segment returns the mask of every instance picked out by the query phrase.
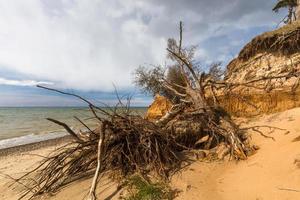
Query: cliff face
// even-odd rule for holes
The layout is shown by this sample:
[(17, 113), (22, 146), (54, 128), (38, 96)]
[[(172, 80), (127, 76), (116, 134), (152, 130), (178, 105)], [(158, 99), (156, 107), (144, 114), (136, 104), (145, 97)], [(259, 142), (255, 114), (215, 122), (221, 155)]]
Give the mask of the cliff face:
[[(227, 73), (225, 77), (227, 81), (239, 83), (253, 80), (265, 76), (278, 76), (293, 71), (300, 71), (300, 22), (296, 22), (290, 25), (287, 25), (275, 31), (265, 33), (256, 37), (242, 49), (238, 57), (230, 62), (227, 67)], [(281, 88), (268, 93), (259, 91), (255, 89), (246, 89), (242, 91), (243, 98), (247, 99), (254, 103), (259, 108), (257, 109), (237, 99), (224, 97), (222, 101), (226, 109), (230, 112), (240, 116), (249, 116), (264, 113), (268, 113), (277, 112), (300, 106), (299, 96), (300, 92), (298, 89), (293, 93), (290, 92), (292, 86), (296, 83), (297, 79), (295, 78), (291, 78), (287, 80), (285, 78), (273, 83), (273, 88)]]
[(287, 72), (291, 70), (299, 70), (300, 56), (300, 22), (294, 22), (293, 24), (287, 25), (276, 30), (269, 32), (264, 33), (256, 37), (243, 48), (240, 52), (237, 58), (234, 59), (228, 64), (227, 69), (226, 79), (231, 81), (235, 81), (239, 82), (244, 81), (248, 81), (263, 76), (274, 75), (278, 75)]
[(156, 95), (154, 100), (152, 104), (149, 107), (146, 114), (145, 118), (152, 121), (157, 120), (164, 116), (171, 108), (172, 107), (172, 103), (166, 98), (162, 96), (158, 95)]
[[(233, 59), (228, 65), (226, 71), (225, 80), (232, 83), (238, 83), (245, 82), (268, 76), (276, 76), (285, 74), (292, 71), (300, 71), (300, 22), (297, 21), (292, 24), (290, 24), (273, 31), (264, 33), (256, 37), (245, 46), (240, 52), (237, 58)], [(263, 92), (254, 88), (243, 88), (237, 91), (237, 95), (224, 96), (219, 97), (222, 106), (230, 113), (236, 116), (252, 116), (262, 114), (278, 112), (300, 106), (300, 89), (291, 92), (292, 87), (298, 79), (294, 78), (287, 79), (282, 79), (271, 84), (274, 89), (269, 92)], [(165, 98), (161, 96), (157, 96), (152, 104), (149, 108), (146, 118), (151, 120), (155, 120), (161, 117), (171, 108), (172, 104)], [(248, 100), (246, 102), (240, 99)], [(252, 105), (249, 104), (250, 101)]]
[[(299, 53), (295, 53), (291, 55), (278, 55), (270, 53), (260, 53), (246, 60), (242, 60), (238, 58), (234, 59), (227, 67), (227, 71), (226, 80), (232, 82), (242, 82), (249, 81), (265, 76), (274, 76), (283, 75), (283, 74), (293, 70), (300, 71), (300, 51)], [(287, 87), (294, 83), (295, 78), (288, 80), (282, 80), (282, 84)]]
[(225, 110), (235, 116), (242, 117), (250, 117), (263, 114), (267, 114), (279, 112), (283, 111), (297, 107), (300, 107), (300, 92), (298, 89), (295, 94), (288, 91), (275, 91), (268, 93), (245, 93), (241, 94), (242, 98), (247, 100), (257, 107), (256, 108), (234, 97), (222, 97), (220, 101)]

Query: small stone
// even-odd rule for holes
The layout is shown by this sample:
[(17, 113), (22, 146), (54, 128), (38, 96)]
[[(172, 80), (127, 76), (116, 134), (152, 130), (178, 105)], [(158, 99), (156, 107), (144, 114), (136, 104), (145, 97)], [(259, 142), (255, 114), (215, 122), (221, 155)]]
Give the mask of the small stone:
[(186, 187), (186, 191), (188, 191), (193, 187), (191, 185), (187, 185)]
[(197, 159), (204, 159), (207, 155), (204, 151), (201, 151), (197, 152)]
[(294, 160), (294, 164), (299, 168), (300, 168), (300, 158), (298, 158)]
[(294, 159), (294, 163), (299, 169), (300, 167), (300, 154), (297, 154), (295, 160)]

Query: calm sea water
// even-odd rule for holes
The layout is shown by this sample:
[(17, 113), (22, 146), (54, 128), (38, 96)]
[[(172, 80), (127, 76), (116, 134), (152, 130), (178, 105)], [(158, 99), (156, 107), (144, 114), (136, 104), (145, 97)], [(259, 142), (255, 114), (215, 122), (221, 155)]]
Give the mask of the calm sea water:
[[(17, 140), (18, 142), (26, 140), (34, 141), (52, 138), (63, 135), (65, 133), (63, 129), (59, 126), (45, 119), (47, 118), (53, 118), (66, 123), (74, 129), (77, 130), (84, 128), (74, 117), (75, 116), (79, 118), (91, 126), (95, 126), (95, 122), (91, 113), (87, 108), (0, 108), (0, 149), (1, 147), (1, 142), (6, 144), (14, 142)], [(138, 114), (143, 115), (147, 108), (132, 108), (132, 112)], [(10, 144), (11, 147), (14, 144)]]

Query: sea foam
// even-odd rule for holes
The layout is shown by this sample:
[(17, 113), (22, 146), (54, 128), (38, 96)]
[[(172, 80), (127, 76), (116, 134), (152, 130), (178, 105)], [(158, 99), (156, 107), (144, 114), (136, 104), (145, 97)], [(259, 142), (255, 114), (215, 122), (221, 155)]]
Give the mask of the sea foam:
[(48, 140), (53, 139), (59, 138), (64, 136), (68, 134), (64, 132), (52, 132), (54, 133), (43, 134), (39, 135), (31, 134), (24, 136), (17, 137), (1, 140), (0, 141), (0, 149), (4, 149), (17, 146), (34, 143)]

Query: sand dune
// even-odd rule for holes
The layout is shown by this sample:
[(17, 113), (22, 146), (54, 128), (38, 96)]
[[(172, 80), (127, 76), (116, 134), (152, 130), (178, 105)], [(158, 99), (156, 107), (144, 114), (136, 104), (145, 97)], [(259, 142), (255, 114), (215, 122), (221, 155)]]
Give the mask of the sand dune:
[[(231, 161), (208, 163), (198, 161), (194, 163), (181, 173), (173, 177), (172, 182), (172, 186), (181, 191), (177, 199), (183, 199), (190, 200), (194, 199), (213, 200), (231, 200), (235, 199), (256, 200), (288, 200), (300, 199), (300, 113), (300, 108), (290, 110), (253, 119), (247, 120), (245, 126), (265, 125), (274, 126), (290, 131), (278, 130), (268, 134), (268, 129), (262, 129), (266, 135), (274, 138), (274, 140), (262, 136), (258, 133), (250, 132), (253, 142), (261, 148), (255, 154), (247, 159), (249, 160), (239, 162)], [(0, 172), (6, 174), (15, 175), (29, 168), (42, 158), (28, 154), (41, 154), (45, 155), (51, 151), (54, 147), (47, 147), (37, 150), (0, 157)], [(84, 180), (66, 187), (59, 193), (51, 197), (43, 197), (43, 199), (53, 200), (82, 199), (87, 194), (91, 180)], [(101, 184), (98, 189), (98, 193), (99, 199), (118, 199), (118, 191), (115, 183), (111, 183), (107, 180), (103, 179)], [(0, 179), (0, 199), (11, 200), (17, 199), (17, 191), (7, 187), (10, 180), (2, 176)]]

